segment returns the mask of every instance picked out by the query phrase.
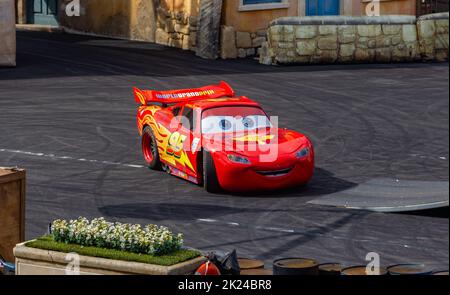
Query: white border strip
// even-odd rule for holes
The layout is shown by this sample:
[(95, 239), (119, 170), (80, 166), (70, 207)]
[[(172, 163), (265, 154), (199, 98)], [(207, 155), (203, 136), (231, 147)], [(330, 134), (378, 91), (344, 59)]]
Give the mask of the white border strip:
[(48, 154), (37, 152), (24, 151), (20, 150), (6, 149), (0, 149), (0, 153), (1, 152), (24, 155), (29, 156), (39, 157), (51, 159), (64, 160), (69, 160), (82, 162), (98, 164), (107, 165), (113, 165), (126, 167), (133, 168), (145, 168), (145, 166), (136, 164), (116, 162), (101, 160), (94, 159), (78, 158), (70, 156), (60, 156), (53, 154)]

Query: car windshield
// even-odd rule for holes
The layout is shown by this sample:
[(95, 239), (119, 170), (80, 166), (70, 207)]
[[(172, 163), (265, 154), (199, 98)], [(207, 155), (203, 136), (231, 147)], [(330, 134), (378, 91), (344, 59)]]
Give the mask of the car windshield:
[(257, 107), (237, 106), (228, 107), (220, 107), (208, 109), (202, 113), (201, 128), (203, 134), (223, 133), (234, 132), (239, 132), (253, 130), (261, 128), (270, 128), (272, 125), (269, 119), (262, 109)]

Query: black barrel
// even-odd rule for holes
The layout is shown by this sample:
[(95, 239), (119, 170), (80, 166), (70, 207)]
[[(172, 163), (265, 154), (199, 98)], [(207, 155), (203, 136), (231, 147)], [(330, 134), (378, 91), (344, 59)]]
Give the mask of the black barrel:
[(303, 258), (284, 258), (286, 259), (281, 259), (274, 261), (273, 266), (273, 274), (276, 275), (319, 275), (319, 270), (317, 261), (313, 259)]
[(260, 260), (244, 258), (238, 258), (238, 262), (241, 270), (254, 269), (260, 269), (264, 268), (264, 262)]
[[(359, 265), (361, 266), (355, 266), (349, 267), (342, 269), (341, 274), (344, 275), (363, 275), (361, 276), (367, 275), (371, 275), (373, 274), (368, 274), (366, 271), (367, 266), (363, 265)], [(387, 272), (386, 268), (380, 267), (379, 271), (379, 275), (387, 275), (388, 272)]]
[(319, 270), (319, 275), (340, 275), (342, 270), (342, 265), (339, 263), (323, 263), (318, 266)]
[(256, 276), (269, 276), (273, 275), (273, 271), (269, 269), (259, 268), (255, 269), (249, 269), (241, 270), (241, 271), (240, 275), (247, 276), (253, 275)]
[(390, 275), (430, 275), (434, 272), (432, 270), (428, 268), (423, 264), (396, 264), (398, 265), (393, 265), (387, 268)]

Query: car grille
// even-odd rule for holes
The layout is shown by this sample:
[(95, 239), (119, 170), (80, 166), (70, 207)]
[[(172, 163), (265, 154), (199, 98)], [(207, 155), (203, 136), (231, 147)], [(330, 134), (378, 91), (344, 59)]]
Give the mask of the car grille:
[(258, 174), (269, 177), (273, 177), (282, 176), (288, 174), (292, 169), (293, 168), (288, 168), (286, 169), (279, 170), (263, 171), (256, 171)]

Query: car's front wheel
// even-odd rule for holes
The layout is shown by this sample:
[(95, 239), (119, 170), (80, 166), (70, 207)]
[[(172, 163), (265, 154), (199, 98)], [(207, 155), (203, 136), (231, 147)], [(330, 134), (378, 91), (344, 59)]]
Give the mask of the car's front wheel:
[(210, 152), (206, 151), (203, 151), (203, 181), (204, 187), (207, 192), (213, 193), (217, 193), (221, 191), (221, 189), (217, 178), (216, 169), (213, 159)]
[(158, 149), (157, 142), (152, 129), (148, 126), (146, 126), (143, 131), (142, 138), (142, 150), (144, 157), (145, 160), (149, 168), (155, 170), (161, 170), (161, 161), (160, 161)]

